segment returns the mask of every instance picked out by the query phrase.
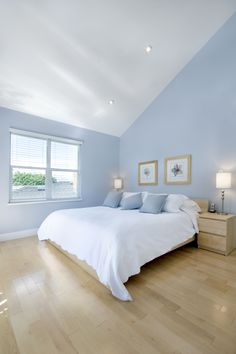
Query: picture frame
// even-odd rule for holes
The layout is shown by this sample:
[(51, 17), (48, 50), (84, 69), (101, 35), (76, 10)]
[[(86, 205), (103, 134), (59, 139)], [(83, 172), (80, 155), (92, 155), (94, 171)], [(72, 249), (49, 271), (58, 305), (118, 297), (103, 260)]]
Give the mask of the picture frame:
[(150, 161), (140, 162), (138, 165), (138, 184), (141, 185), (157, 185), (158, 183), (157, 174), (158, 176), (158, 162), (157, 160), (154, 160)]
[(165, 184), (191, 184), (191, 155), (180, 155), (182, 156), (177, 156), (165, 158)]

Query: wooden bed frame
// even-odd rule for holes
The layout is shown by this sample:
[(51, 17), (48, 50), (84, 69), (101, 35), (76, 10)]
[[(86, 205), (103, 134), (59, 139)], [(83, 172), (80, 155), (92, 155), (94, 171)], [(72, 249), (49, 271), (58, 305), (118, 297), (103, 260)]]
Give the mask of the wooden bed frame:
[[(54, 242), (50, 240), (47, 240), (48, 243), (52, 245), (78, 265), (89, 274), (94, 278), (99, 281), (96, 271), (84, 261), (79, 260), (76, 256), (72, 255), (68, 252), (63, 250), (59, 245)], [(209, 201), (205, 199), (193, 199), (199, 206), (201, 210), (201, 212), (205, 212), (208, 211)], [(171, 249), (170, 252), (183, 246), (192, 242), (196, 239), (196, 235), (194, 235), (188, 240), (179, 244)]]

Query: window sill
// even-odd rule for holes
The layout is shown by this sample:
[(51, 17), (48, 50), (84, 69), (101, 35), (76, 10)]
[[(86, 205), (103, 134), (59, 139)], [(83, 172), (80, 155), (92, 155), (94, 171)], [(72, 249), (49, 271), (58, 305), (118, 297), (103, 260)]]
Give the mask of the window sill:
[(14, 202), (16, 201), (10, 202), (8, 202), (8, 205), (14, 205), (12, 206), (21, 205), (28, 205), (37, 204), (54, 203), (58, 203), (75, 202), (79, 202), (83, 200), (82, 198), (74, 198), (72, 199), (60, 199), (48, 200), (30, 201), (22, 201)]

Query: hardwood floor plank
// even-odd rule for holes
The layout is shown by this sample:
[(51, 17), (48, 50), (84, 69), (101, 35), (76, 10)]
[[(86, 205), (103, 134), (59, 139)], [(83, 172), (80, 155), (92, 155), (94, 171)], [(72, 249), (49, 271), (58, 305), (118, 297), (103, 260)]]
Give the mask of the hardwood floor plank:
[(0, 354), (108, 354), (236, 354), (236, 251), (227, 257), (188, 246), (166, 255), (144, 266), (140, 274), (131, 278), (126, 285), (133, 297), (134, 302), (122, 302), (113, 297), (107, 289), (52, 246), (44, 242), (39, 242), (36, 237), (0, 243)]
[[(9, 324), (9, 319), (7, 315), (7, 314), (1, 313), (0, 313), (0, 354), (19, 354), (18, 348), (16, 342), (12, 329), (10, 322)], [(4, 310), (0, 311), (1, 312)]]

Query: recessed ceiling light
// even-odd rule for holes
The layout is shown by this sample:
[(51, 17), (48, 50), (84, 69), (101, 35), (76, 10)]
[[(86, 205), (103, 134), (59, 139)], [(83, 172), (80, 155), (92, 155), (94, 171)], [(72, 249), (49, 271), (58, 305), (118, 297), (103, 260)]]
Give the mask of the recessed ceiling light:
[(113, 105), (115, 103), (114, 99), (112, 99), (107, 102), (111, 105)]
[(145, 51), (146, 53), (150, 53), (152, 51), (152, 47), (153, 46), (149, 45), (145, 47)]

